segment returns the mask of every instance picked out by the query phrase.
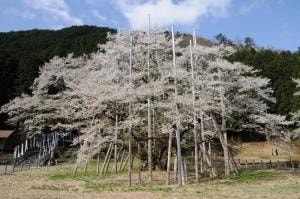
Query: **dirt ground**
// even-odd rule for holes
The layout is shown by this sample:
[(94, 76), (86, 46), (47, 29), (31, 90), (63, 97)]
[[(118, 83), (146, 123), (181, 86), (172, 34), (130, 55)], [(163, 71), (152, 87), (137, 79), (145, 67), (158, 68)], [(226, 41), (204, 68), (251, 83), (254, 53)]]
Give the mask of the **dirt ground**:
[[(272, 160), (273, 161), (286, 161), (290, 160), (290, 155), (288, 150), (281, 147), (272, 142), (247, 142), (236, 145), (236, 149), (238, 153), (238, 154), (235, 155), (235, 159), (246, 160), (246, 159), (250, 161), (252, 160), (261, 161), (261, 160), (266, 161)], [(300, 162), (300, 145), (291, 144), (291, 156), (292, 160), (299, 160)], [(277, 154), (276, 155), (275, 150), (277, 150)], [(273, 150), (273, 154), (272, 156), (272, 152)]]
[(118, 198), (139, 199), (164, 198), (187, 198), (191, 199), (196, 198), (244, 198), (268, 198), (272, 199), (281, 198), (289, 198), (293, 199), (300, 198), (300, 173), (293, 171), (277, 171), (273, 170), (248, 172), (235, 177), (231, 179), (219, 179), (211, 180), (197, 184), (189, 184), (180, 188), (176, 185), (172, 185), (168, 186), (164, 185), (164, 173), (160, 171), (154, 172), (154, 182), (149, 185), (147, 173), (142, 173), (142, 185), (138, 185), (138, 176), (136, 171), (133, 176), (133, 187), (127, 188), (127, 172), (115, 175), (108, 175), (104, 177), (99, 177), (93, 170), (95, 169), (94, 164), (90, 166), (87, 174), (79, 173), (75, 176), (71, 175), (73, 164), (65, 164), (60, 166), (48, 167), (19, 172), (7, 175), (0, 175), (0, 198), (28, 198), (32, 199), (49, 198), (70, 198), (74, 199), (79, 198), (107, 198), (111, 199)]

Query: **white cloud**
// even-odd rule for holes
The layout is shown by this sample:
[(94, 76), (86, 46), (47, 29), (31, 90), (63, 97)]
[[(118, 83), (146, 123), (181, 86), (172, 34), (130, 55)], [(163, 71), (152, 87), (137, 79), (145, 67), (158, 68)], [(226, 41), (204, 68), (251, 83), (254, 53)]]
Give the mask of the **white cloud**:
[(120, 10), (123, 15), (127, 18), (131, 27), (137, 29), (144, 28), (147, 22), (147, 15), (150, 14), (151, 16), (151, 21), (152, 25), (161, 27), (172, 24), (185, 25), (190, 25), (194, 23), (199, 17), (206, 16), (211, 16), (218, 17), (226, 15), (227, 10), (230, 5), (231, 0), (181, 0), (176, 3), (171, 0), (115, 0), (116, 5)]
[(106, 21), (107, 20), (107, 16), (106, 18), (105, 16), (100, 14), (97, 10), (92, 10), (92, 15), (96, 17), (102, 21)]
[(77, 17), (71, 16), (70, 11), (68, 6), (65, 2), (64, 0), (23, 0), (24, 3), (28, 6), (34, 9), (39, 10), (45, 11), (52, 15), (56, 21), (57, 20), (62, 19), (67, 22), (73, 25), (79, 25), (83, 24), (82, 20), (81, 19)]

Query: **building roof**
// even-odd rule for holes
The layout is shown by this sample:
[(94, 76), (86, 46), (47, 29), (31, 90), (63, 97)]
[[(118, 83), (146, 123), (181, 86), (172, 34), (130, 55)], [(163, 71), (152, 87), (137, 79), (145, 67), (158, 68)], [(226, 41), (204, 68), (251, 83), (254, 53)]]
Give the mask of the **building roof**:
[(8, 138), (13, 132), (13, 130), (0, 130), (0, 138)]

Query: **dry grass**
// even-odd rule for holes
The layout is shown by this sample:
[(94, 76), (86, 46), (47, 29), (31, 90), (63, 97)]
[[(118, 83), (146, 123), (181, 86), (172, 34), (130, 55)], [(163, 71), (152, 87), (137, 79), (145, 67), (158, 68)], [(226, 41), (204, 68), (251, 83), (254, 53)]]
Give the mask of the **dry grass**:
[[(154, 171), (154, 181), (152, 184), (148, 182), (149, 177), (147, 172), (142, 172), (142, 183), (139, 185), (137, 171), (135, 170), (133, 174), (133, 187), (127, 187), (127, 175), (126, 171), (115, 175), (110, 172), (104, 176), (97, 175), (96, 170), (96, 164), (93, 160), (89, 165), (87, 174), (83, 173), (84, 166), (80, 167), (76, 176), (71, 175), (74, 166), (71, 162), (61, 165), (52, 167), (29, 170), (7, 175), (0, 175), (0, 198), (70, 198), (74, 199), (79, 198), (107, 198), (111, 199), (116, 198), (128, 198), (133, 199), (150, 198), (187, 198), (191, 199), (196, 198), (264, 198), (300, 198), (300, 173), (289, 171), (268, 170), (266, 171), (253, 171), (241, 174), (230, 179), (219, 179), (204, 181), (198, 184), (193, 184), (194, 177), (190, 171), (189, 184), (179, 188), (173, 181), (171, 186), (165, 186), (165, 173), (162, 171)], [(277, 147), (279, 156), (272, 156), (272, 148), (277, 148), (271, 143), (263, 142), (257, 143), (245, 143), (241, 144), (239, 153), (236, 158), (251, 160), (289, 160), (288, 152)], [(300, 145), (295, 147), (295, 153), (292, 158), (300, 160)], [(137, 169), (137, 160), (133, 166)], [(109, 171), (111, 171), (111, 163)]]
[(138, 176), (136, 172), (133, 175), (133, 187), (127, 188), (127, 172), (116, 175), (107, 175), (103, 177), (99, 177), (95, 172), (95, 163), (93, 162), (89, 167), (89, 172), (85, 175), (80, 173), (74, 177), (71, 173), (73, 165), (69, 163), (63, 165), (20, 172), (9, 175), (4, 175), (0, 176), (0, 198), (96, 198), (107, 198), (111, 199), (116, 198), (189, 198), (275, 198), (300, 198), (300, 174), (295, 172), (287, 171), (277, 171), (273, 170), (265, 171), (254, 171), (242, 174), (231, 179), (219, 179), (203, 182), (199, 184), (189, 184), (180, 188), (176, 185), (164, 186), (164, 173), (161, 171), (154, 171), (154, 184), (148, 183), (148, 177), (147, 173), (142, 173), (142, 185), (138, 184)]
[[(289, 152), (285, 150), (282, 149), (273, 143), (271, 142), (246, 142), (236, 146), (240, 149), (238, 149), (238, 153), (235, 157), (236, 159), (240, 159), (242, 161), (247, 159), (248, 160), (254, 160), (261, 161), (259, 160), (267, 161), (271, 160), (274, 161), (278, 161), (276, 160), (282, 161), (286, 161), (290, 160)], [(292, 160), (300, 160), (300, 146), (296, 145), (292, 146), (293, 151), (292, 156)], [(272, 148), (273, 150), (277, 149), (278, 153), (278, 156), (274, 155), (272, 157)]]

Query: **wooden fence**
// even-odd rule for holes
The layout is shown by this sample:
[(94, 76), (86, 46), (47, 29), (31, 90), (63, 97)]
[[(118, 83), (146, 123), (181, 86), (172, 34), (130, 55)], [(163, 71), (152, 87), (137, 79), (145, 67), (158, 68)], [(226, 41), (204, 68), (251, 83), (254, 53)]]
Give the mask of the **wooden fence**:
[(261, 161), (255, 160), (242, 160), (241, 162), (240, 158), (237, 162), (237, 165), (240, 170), (244, 170), (259, 169), (268, 169), (272, 168), (283, 169), (299, 169), (300, 167), (300, 161), (293, 161), (295, 160), (289, 161), (283, 161), (275, 160), (277, 161), (267, 160), (269, 161), (263, 160), (259, 160)]

